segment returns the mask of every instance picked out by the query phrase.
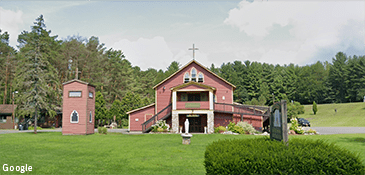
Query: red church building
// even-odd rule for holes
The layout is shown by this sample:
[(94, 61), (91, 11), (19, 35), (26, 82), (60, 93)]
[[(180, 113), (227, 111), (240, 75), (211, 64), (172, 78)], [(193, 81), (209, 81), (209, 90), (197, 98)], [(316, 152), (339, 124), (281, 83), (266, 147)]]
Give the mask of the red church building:
[(190, 124), (189, 128), (189, 132), (204, 132), (204, 127), (207, 127), (207, 133), (214, 133), (214, 127), (221, 126), (227, 126), (230, 121), (236, 123), (240, 121), (246, 121), (254, 126), (258, 130), (262, 130), (263, 126), (263, 122), (267, 119), (269, 114), (268, 107), (251, 106), (234, 103), (233, 94), (236, 86), (217, 75), (196, 61), (192, 60), (176, 72), (152, 88), (155, 90), (155, 103), (149, 105), (144, 107), (127, 112), (129, 115), (129, 132), (149, 132), (153, 124), (160, 120), (165, 120), (171, 126), (170, 130), (174, 133), (179, 133), (179, 127), (183, 127), (186, 119), (188, 119)]

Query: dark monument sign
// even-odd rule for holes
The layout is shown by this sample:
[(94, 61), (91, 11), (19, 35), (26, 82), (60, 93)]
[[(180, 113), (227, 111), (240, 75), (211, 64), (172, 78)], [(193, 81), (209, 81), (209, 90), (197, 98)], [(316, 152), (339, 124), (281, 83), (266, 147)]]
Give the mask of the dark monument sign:
[(272, 107), (270, 119), (270, 138), (275, 140), (287, 142), (288, 140), (287, 118), (287, 105), (285, 100), (283, 100), (280, 102), (275, 103)]

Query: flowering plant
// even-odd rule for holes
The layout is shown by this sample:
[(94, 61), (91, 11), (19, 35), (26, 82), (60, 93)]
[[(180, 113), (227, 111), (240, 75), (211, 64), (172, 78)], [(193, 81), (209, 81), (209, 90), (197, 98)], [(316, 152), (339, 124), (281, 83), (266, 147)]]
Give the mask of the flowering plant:
[(158, 132), (169, 131), (170, 127), (169, 124), (167, 124), (165, 120), (159, 120), (161, 121), (157, 121), (156, 124), (152, 125), (152, 131), (154, 132)]
[(298, 122), (296, 118), (293, 118), (290, 120), (291, 122), (290, 130), (293, 130), (295, 133), (300, 134), (304, 134), (305, 131), (304, 130), (301, 126), (300, 128)]

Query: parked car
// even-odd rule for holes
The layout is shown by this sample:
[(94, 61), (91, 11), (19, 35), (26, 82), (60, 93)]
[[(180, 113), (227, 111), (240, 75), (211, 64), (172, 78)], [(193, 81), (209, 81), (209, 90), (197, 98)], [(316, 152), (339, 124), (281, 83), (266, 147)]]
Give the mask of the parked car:
[(310, 127), (310, 122), (307, 120), (303, 118), (298, 118), (298, 124), (301, 126), (306, 126)]
[(31, 122), (32, 123), (34, 120), (35, 119), (31, 119), (27, 118), (25, 119), (21, 122), (18, 123), (19, 129), (20, 130), (28, 130), (28, 128)]

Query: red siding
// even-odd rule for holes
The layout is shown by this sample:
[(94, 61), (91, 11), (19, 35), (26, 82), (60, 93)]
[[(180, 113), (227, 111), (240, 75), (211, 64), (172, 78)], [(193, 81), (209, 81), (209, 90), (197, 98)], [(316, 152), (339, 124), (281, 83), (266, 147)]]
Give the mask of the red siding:
[[(191, 69), (194, 67), (197, 71), (197, 76), (201, 71), (204, 75), (204, 82), (201, 84), (205, 84), (216, 88), (216, 101), (220, 103), (228, 103), (232, 104), (233, 102), (233, 94), (232, 89), (233, 87), (228, 84), (207, 71), (203, 68), (193, 62), (178, 73), (157, 87), (156, 88), (157, 99), (156, 100), (157, 112), (161, 111), (162, 109), (171, 103), (171, 88), (183, 83), (184, 81), (184, 74), (188, 71), (190, 75), (191, 73)], [(222, 99), (223, 95), (225, 98), (225, 100)], [(165, 87), (165, 90), (162, 88)]]
[(232, 123), (232, 114), (222, 113), (214, 113), (214, 127), (223, 126), (227, 126), (230, 122), (231, 121)]
[[(241, 117), (239, 114), (235, 114), (219, 113), (214, 113), (215, 117), (214, 118), (214, 127), (222, 126), (226, 126), (228, 125), (230, 121), (236, 123), (241, 121)], [(250, 124), (257, 130), (262, 130), (263, 125), (262, 124), (262, 118), (261, 116), (247, 115), (243, 115), (243, 121), (244, 121)]]
[[(94, 128), (95, 124), (94, 126), (95, 118), (95, 88), (91, 86), (88, 86), (88, 90), (87, 94), (89, 94), (89, 92), (91, 92), (93, 93), (93, 97), (91, 98), (87, 97), (87, 115), (88, 113), (87, 118), (87, 134), (93, 134), (94, 132)], [(90, 124), (89, 116), (91, 111), (92, 115), (92, 121)]]
[[(155, 105), (151, 106), (147, 108), (143, 109), (134, 112), (128, 115), (130, 115), (130, 131), (142, 131), (142, 125), (143, 123), (154, 115)], [(138, 121), (135, 120), (138, 119)]]
[[(6, 119), (6, 123), (1, 123), (0, 121), (0, 129), (13, 129), (13, 127), (12, 116), (7, 116)], [(17, 125), (16, 122), (15, 125)]]

